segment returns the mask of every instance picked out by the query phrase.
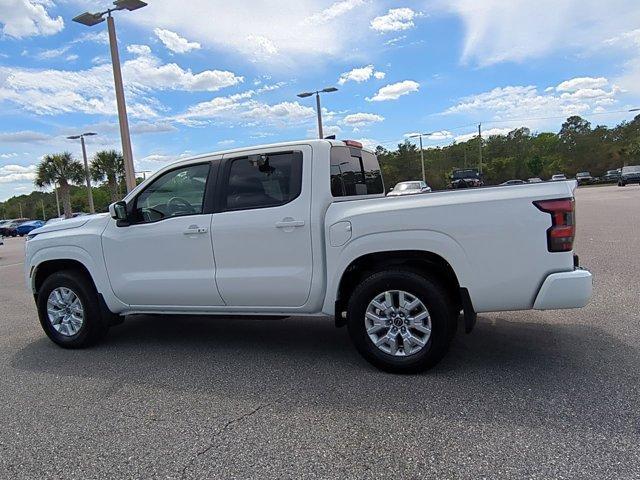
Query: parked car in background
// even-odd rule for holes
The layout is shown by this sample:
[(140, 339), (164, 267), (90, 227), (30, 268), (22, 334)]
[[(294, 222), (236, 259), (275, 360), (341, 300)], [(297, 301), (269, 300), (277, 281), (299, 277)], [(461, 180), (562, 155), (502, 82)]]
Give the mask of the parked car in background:
[(614, 170), (607, 170), (605, 174), (600, 179), (601, 183), (616, 183), (619, 181), (621, 173), (620, 169), (616, 169)]
[(388, 194), (388, 196), (398, 196), (415, 194), (431, 192), (432, 191), (431, 187), (427, 185), (425, 181), (404, 181), (406, 182), (401, 182), (395, 185)]
[(504, 182), (499, 185), (503, 186), (516, 185), (521, 185), (526, 183), (528, 183), (524, 181), (519, 179), (513, 179)]
[(477, 169), (459, 169), (454, 171), (450, 177), (451, 181), (449, 185), (450, 188), (455, 189), (462, 188), (479, 187), (484, 185), (484, 182), (480, 173)]
[(594, 183), (595, 179), (591, 176), (590, 172), (578, 172), (575, 177), (578, 183), (578, 185), (585, 185)]
[(626, 166), (622, 168), (619, 180), (618, 181), (618, 186), (624, 187), (629, 183), (636, 183), (640, 184), (640, 165), (635, 165), (633, 166)]
[(16, 231), (17, 235), (22, 236), (26, 235), (36, 228), (39, 228), (46, 224), (41, 220), (35, 220), (33, 221), (24, 222), (16, 227)]
[(527, 180), (528, 183), (540, 183), (544, 181), (541, 178), (537, 177), (532, 177)]
[(25, 249), (24, 279), (37, 305), (41, 326), (52, 341), (65, 348), (79, 348), (99, 341), (122, 316), (141, 313), (276, 316), (322, 316), (347, 329), (355, 348), (376, 367), (395, 372), (417, 372), (433, 366), (445, 355), (463, 310), (465, 331), (471, 332), (479, 312), (535, 309), (542, 310), (583, 307), (592, 293), (591, 273), (580, 268), (574, 252), (575, 217), (573, 196), (574, 182), (548, 182), (520, 189), (488, 188), (386, 198), (380, 166), (375, 154), (364, 149), (359, 142), (324, 139), (274, 144), (197, 156), (163, 168), (109, 208), (109, 213), (69, 219), (30, 232)]
[(562, 181), (567, 180), (565, 174), (556, 174), (551, 177), (551, 181)]
[(21, 218), (23, 219), (15, 219), (10, 221), (1, 227), (0, 228), (0, 235), (7, 237), (17, 237), (17, 227), (23, 223), (30, 221), (30, 219)]

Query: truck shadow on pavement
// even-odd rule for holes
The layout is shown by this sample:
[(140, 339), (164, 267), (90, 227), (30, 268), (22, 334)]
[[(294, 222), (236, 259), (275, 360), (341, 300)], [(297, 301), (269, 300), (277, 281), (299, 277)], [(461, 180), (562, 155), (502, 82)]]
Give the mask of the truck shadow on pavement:
[[(425, 406), (442, 405), (437, 414), (443, 416), (456, 415), (495, 418), (503, 415), (513, 421), (515, 409), (529, 416), (538, 407), (548, 422), (550, 415), (557, 415), (565, 421), (579, 418), (582, 424), (590, 418), (598, 425), (611, 409), (625, 406), (639, 380), (636, 350), (599, 329), (582, 325), (514, 322), (509, 314), (481, 317), (472, 335), (458, 334), (447, 357), (435, 368), (421, 375), (389, 375), (371, 368), (351, 346), (346, 329), (335, 329), (331, 320), (300, 318), (280, 320), (243, 320), (225, 318), (141, 316), (132, 318), (112, 330), (104, 343), (87, 350), (63, 350), (41, 337), (13, 355), (12, 366), (19, 370), (66, 377), (96, 378), (112, 385), (105, 394), (117, 396), (117, 391), (133, 385), (246, 399), (277, 398), (288, 395), (290, 401), (321, 405), (347, 405), (351, 408), (370, 409), (372, 397), (376, 399), (376, 408), (411, 411)], [(605, 391), (607, 396), (593, 395)]]

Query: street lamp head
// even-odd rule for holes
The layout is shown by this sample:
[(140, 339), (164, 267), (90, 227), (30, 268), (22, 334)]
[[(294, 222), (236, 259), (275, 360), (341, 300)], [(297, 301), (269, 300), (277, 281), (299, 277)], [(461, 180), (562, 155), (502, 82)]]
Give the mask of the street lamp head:
[(339, 90), (335, 87), (327, 87), (322, 90), (322, 92), (329, 93), (334, 92)]
[(94, 132), (86, 132), (88, 133), (83, 133), (82, 136), (94, 136), (98, 134)]
[(636, 112), (640, 111), (640, 108), (632, 108), (634, 109), (630, 109), (627, 111), (632, 112)]
[(145, 6), (148, 6), (146, 2), (139, 0), (117, 0), (112, 3), (116, 6), (116, 9), (120, 10), (125, 9), (131, 11), (136, 10)]
[(304, 93), (299, 93), (297, 96), (300, 98), (304, 98), (312, 96), (315, 93), (309, 92), (302, 92)]
[(68, 136), (67, 139), (73, 140), (81, 138), (81, 136), (79, 135), (75, 135), (73, 136)]
[(99, 24), (105, 20), (102, 13), (97, 13), (93, 14), (89, 12), (85, 12), (73, 18), (72, 20), (78, 23), (88, 26), (93, 26)]

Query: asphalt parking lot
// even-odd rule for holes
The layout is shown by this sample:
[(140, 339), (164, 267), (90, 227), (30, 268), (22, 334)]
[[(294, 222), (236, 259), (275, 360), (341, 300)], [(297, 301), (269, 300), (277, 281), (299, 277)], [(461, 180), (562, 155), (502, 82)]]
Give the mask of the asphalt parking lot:
[(351, 346), (345, 329), (335, 329), (330, 321), (320, 319), (248, 320), (138, 316), (111, 330), (107, 342), (86, 351), (65, 351), (52, 344), (41, 332), (32, 299), (24, 287), (22, 273), (23, 239), (8, 239), (0, 249), (0, 477), (5, 478), (455, 478), (567, 478), (628, 479), (640, 476), (640, 186), (612, 187), (578, 189), (578, 251), (582, 263), (595, 273), (595, 292), (590, 306), (579, 311), (515, 312), (481, 315), (472, 335), (457, 334), (450, 353), (437, 368), (418, 376), (396, 376), (379, 372), (363, 361)]

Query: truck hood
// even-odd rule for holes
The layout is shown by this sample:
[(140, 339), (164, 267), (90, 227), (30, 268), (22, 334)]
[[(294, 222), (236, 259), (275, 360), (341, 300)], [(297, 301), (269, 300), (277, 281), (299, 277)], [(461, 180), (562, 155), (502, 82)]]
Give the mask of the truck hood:
[(98, 218), (103, 218), (109, 216), (106, 212), (105, 214), (101, 214), (81, 216), (69, 219), (67, 219), (57, 222), (32, 230), (31, 233), (33, 235), (77, 228), (81, 227), (89, 222)]

